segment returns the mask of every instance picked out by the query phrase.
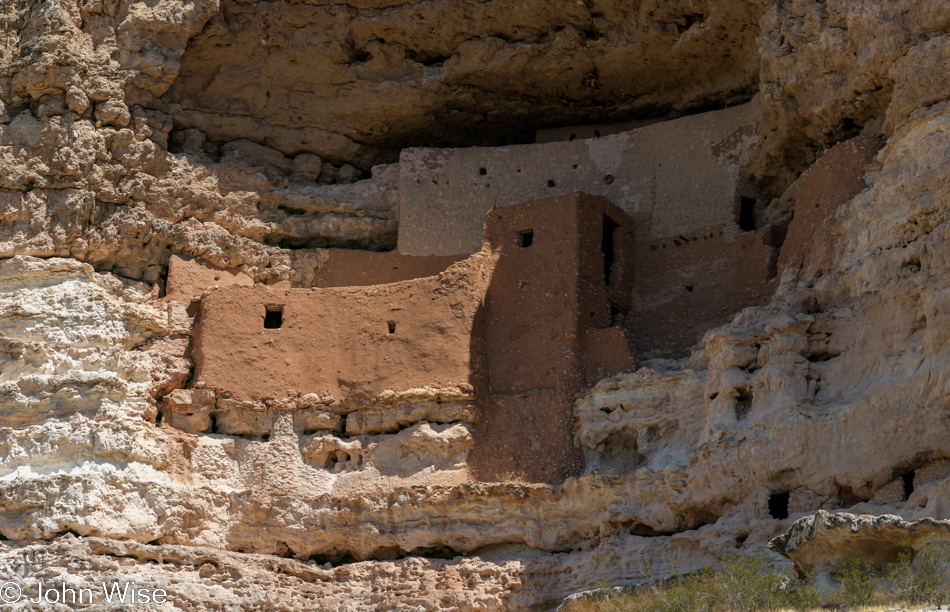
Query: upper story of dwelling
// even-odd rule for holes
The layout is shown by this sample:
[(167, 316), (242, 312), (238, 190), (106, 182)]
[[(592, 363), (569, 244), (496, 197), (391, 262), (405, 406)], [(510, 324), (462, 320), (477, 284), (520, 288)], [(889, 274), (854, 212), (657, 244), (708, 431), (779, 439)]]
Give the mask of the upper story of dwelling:
[[(645, 358), (683, 356), (709, 328), (725, 323), (740, 309), (766, 301), (774, 289), (782, 231), (771, 227), (755, 228), (754, 215), (759, 195), (743, 170), (759, 140), (761, 105), (758, 100), (743, 105), (634, 128), (616, 133), (591, 134), (587, 125), (546, 135), (565, 138), (528, 145), (451, 149), (419, 148), (403, 150), (399, 162), (373, 172), (398, 201), (398, 248), (391, 258), (419, 262), (464, 256), (480, 249), (484, 237), (484, 213), (574, 190), (606, 197), (632, 220), (632, 246), (628, 251), (632, 288), (623, 299), (615, 299), (615, 321), (630, 333), (638, 353)], [(333, 250), (331, 260), (356, 256)]]
[(758, 142), (760, 107), (758, 101), (735, 107), (686, 117), (595, 138), (576, 139), (563, 141), (492, 148), (477, 147), (457, 149), (416, 148), (404, 150), (399, 160), (398, 187), (400, 196), (398, 250), (407, 256), (471, 254), (481, 248), (483, 216), (488, 211), (576, 190), (606, 197), (637, 222), (637, 235), (649, 243), (698, 234), (740, 222), (743, 203), (752, 204), (742, 169)]

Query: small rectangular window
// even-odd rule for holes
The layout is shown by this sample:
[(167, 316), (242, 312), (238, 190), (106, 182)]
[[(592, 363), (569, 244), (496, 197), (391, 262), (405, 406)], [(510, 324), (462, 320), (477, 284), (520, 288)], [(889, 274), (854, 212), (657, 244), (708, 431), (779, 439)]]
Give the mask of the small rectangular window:
[(618, 223), (606, 215), (603, 215), (602, 234), (602, 241), (601, 248), (604, 258), (604, 276), (605, 286), (610, 287), (611, 275), (616, 258), (616, 250), (619, 245), (615, 238), (616, 231), (619, 227)]
[(752, 231), (756, 229), (755, 209), (756, 205), (756, 200), (751, 198), (741, 197), (740, 200), (740, 205), (738, 223), (742, 231)]
[(267, 306), (265, 314), (264, 325), (264, 329), (279, 329), (282, 325), (283, 306)]
[(388, 330), (389, 334), (395, 334), (396, 330), (396, 322), (394, 321), (388, 321)]
[(533, 230), (527, 230), (519, 233), (518, 246), (521, 248), (526, 248), (530, 247), (533, 243)]

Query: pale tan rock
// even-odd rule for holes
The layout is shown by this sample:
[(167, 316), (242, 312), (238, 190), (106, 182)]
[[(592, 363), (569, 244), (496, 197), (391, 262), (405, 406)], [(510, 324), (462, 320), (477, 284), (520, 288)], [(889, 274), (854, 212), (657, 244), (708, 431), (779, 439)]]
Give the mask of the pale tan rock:
[(111, 125), (117, 128), (124, 128), (129, 124), (131, 117), (129, 110), (125, 103), (119, 100), (108, 100), (96, 104), (95, 116), (98, 122), (97, 127), (100, 125)]
[(927, 518), (908, 522), (895, 515), (872, 516), (820, 511), (813, 516), (805, 517), (795, 522), (786, 533), (768, 543), (771, 549), (792, 560), (799, 575), (808, 577), (824, 587), (835, 589), (839, 587), (838, 575), (853, 563), (872, 563), (882, 568), (897, 562), (901, 554), (915, 554), (926, 547), (950, 542), (950, 521)]
[(383, 433), (396, 431), (402, 427), (425, 420), (440, 423), (462, 422), (471, 424), (477, 422), (477, 415), (474, 403), (462, 401), (422, 401), (396, 405), (378, 409), (371, 408), (358, 410), (348, 414), (346, 418), (346, 431), (352, 434)]
[(77, 87), (73, 86), (67, 91), (66, 100), (66, 104), (69, 109), (70, 110), (80, 115), (84, 114), (90, 105), (90, 101), (84, 92)]
[(226, 143), (221, 147), (222, 161), (246, 165), (250, 167), (261, 167), (267, 172), (287, 175), (290, 171), (293, 163), (277, 150), (243, 139), (239, 139)]
[(318, 155), (302, 153), (294, 157), (292, 164), (292, 170), (295, 176), (301, 180), (306, 181), (316, 181), (321, 173), (323, 164), (321, 159)]
[(0, 281), (6, 289), (0, 296), (4, 314), (0, 319), (5, 356), (1, 373), (4, 402), (2, 426), (20, 427), (51, 419), (67, 418), (74, 414), (95, 415), (102, 402), (118, 402), (139, 418), (155, 414), (152, 391), (191, 368), (188, 362), (175, 356), (152, 354), (145, 345), (151, 339), (162, 336), (166, 331), (161, 310), (148, 301), (149, 293), (144, 286), (121, 281), (113, 276), (96, 274), (90, 266), (71, 259), (17, 257), (0, 262)]
[(681, 554), (691, 549), (687, 539), (672, 546), (656, 544), (656, 539), (617, 540), (591, 551), (564, 554), (548, 559), (533, 557), (527, 549), (520, 549), (525, 559), (504, 558), (504, 553), (488, 553), (496, 559), (468, 558), (441, 559), (413, 558), (332, 566), (317, 560), (304, 561), (265, 555), (246, 554), (205, 547), (153, 545), (95, 537), (76, 537), (70, 534), (49, 542), (15, 543), (0, 550), (0, 569), (14, 578), (25, 596), (36, 598), (41, 579), (45, 586), (66, 584), (70, 589), (90, 588), (93, 603), (105, 604), (101, 582), (126, 581), (165, 589), (174, 605), (150, 606), (159, 610), (170, 610), (184, 600), (198, 610), (223, 605), (235, 610), (251, 610), (264, 606), (305, 609), (318, 599), (321, 609), (337, 612), (381, 609), (372, 601), (382, 598), (386, 609), (402, 612), (418, 610), (434, 598), (449, 609), (470, 612), (487, 609), (501, 609), (519, 612), (555, 606), (567, 595), (610, 566), (621, 581), (635, 581), (641, 578), (631, 557)]
[(362, 443), (358, 440), (347, 442), (333, 436), (319, 436), (314, 438), (301, 450), (302, 454), (311, 465), (331, 469), (336, 472), (344, 470), (355, 470), (359, 469), (363, 461)]
[[(227, 19), (214, 20), (190, 43), (181, 60), (180, 76), (161, 103), (188, 127), (198, 128), (219, 142), (243, 138), (266, 143), (288, 155), (309, 150), (336, 164), (347, 162), (365, 168), (383, 151), (392, 152), (408, 144), (447, 146), (532, 142), (536, 129), (552, 125), (615, 121), (639, 115), (662, 115), (752, 97), (759, 69), (756, 39), (763, 2), (713, 2), (700, 6), (685, 0), (632, 6), (612, 1), (590, 7), (572, 2), (493, 0), (485, 4), (380, 5), (372, 3), (284, 6), (281, 20), (270, 21), (254, 3), (227, 3)], [(291, 34), (288, 23), (320, 23), (305, 34)]]
[[(892, 134), (904, 116), (929, 99), (940, 99), (945, 88), (939, 75), (941, 41), (935, 35), (947, 31), (946, 5), (939, 0), (905, 0), (889, 3), (798, 0), (790, 3), (767, 3), (760, 22), (762, 34), (758, 40), (763, 61), (761, 78), (766, 110), (764, 143), (750, 167), (758, 175), (777, 179), (781, 185), (788, 184), (814, 160), (815, 153), (837, 142), (857, 135), (862, 127), (888, 116), (886, 133)], [(906, 87), (917, 88), (904, 103), (901, 98)]]
[(355, 181), (358, 175), (358, 170), (353, 166), (349, 164), (344, 164), (339, 168), (338, 173), (339, 181), (343, 183), (351, 183)]
[[(585, 5), (553, 2), (282, 5), (265, 20), (259, 3), (166, 0), (128, 5), (12, 2), (0, 9), (0, 450), (0, 575), (92, 581), (121, 576), (170, 587), (188, 609), (324, 608), (330, 610), (551, 609), (572, 592), (593, 589), (602, 580), (628, 585), (700, 567), (732, 551), (757, 552), (799, 518), (821, 509), (916, 519), (950, 517), (945, 426), (950, 301), (947, 204), (950, 119), (945, 71), (950, 14), (942, 0), (738, 2)], [(249, 281), (312, 285), (329, 247), (392, 249), (413, 188), (434, 206), (476, 195), (480, 171), (508, 173), (513, 156), (559, 173), (501, 191), (490, 206), (570, 184), (574, 162), (546, 153), (583, 150), (584, 180), (641, 213), (639, 195), (659, 204), (636, 222), (676, 239), (676, 229), (734, 222), (738, 197), (759, 198), (757, 222), (789, 222), (801, 183), (782, 193), (827, 147), (861, 132), (890, 139), (862, 174), (869, 187), (822, 218), (814, 265), (790, 263), (769, 305), (719, 314), (732, 322), (709, 331), (686, 360), (647, 360), (642, 371), (597, 384), (575, 402), (575, 438), (588, 460), (588, 474), (556, 486), (470, 482), (467, 455), (478, 445), (472, 388), (426, 388), (380, 394), (360, 412), (330, 394), (239, 402), (191, 384), (191, 289), (167, 304), (156, 301), (172, 255), (194, 257)], [(739, 135), (706, 161), (734, 187), (693, 194), (699, 182), (656, 157), (673, 160), (699, 139), (702, 116), (641, 128), (667, 135), (673, 123), (692, 126), (681, 139), (654, 138), (628, 176), (615, 173), (618, 137), (578, 130), (574, 141), (528, 146), (537, 128), (685, 112), (746, 102), (760, 89), (765, 111), (749, 120), (762, 130)], [(440, 152), (460, 163), (472, 185), (423, 186), (441, 171), (408, 152), (394, 165), (405, 146), (493, 144), (494, 148)], [(852, 521), (884, 525), (869, 542), (896, 541), (905, 524), (889, 518)], [(443, 228), (429, 218), (418, 223), (432, 240)], [(748, 248), (734, 227), (724, 250)], [(788, 519), (772, 514), (786, 495)], [(323, 569), (317, 563), (364, 560)], [(721, 269), (703, 272), (721, 285)]]
[(207, 431), (211, 426), (211, 412), (215, 404), (215, 395), (212, 390), (204, 389), (174, 389), (163, 398), (164, 404), (163, 421), (173, 427), (189, 433), (195, 433)]

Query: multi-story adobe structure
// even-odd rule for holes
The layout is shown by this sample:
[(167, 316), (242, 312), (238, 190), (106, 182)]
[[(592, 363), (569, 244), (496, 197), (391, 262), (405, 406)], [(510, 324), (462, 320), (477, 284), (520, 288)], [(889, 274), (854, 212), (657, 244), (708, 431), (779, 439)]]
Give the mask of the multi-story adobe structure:
[[(752, 199), (741, 168), (756, 137), (754, 104), (593, 139), (489, 149), (418, 149), (405, 151), (398, 166), (380, 173), (399, 190), (399, 248), (388, 253), (330, 249), (312, 288), (255, 284), (239, 273), (173, 258), (168, 277), (169, 297), (188, 302), (195, 317), (195, 374), (190, 391), (169, 398), (168, 419), (189, 431), (266, 437), (278, 411), (291, 410), (300, 433), (331, 432), (342, 437), (386, 433), (423, 421), (473, 424), (477, 441), (467, 460), (476, 477), (487, 480), (509, 472), (552, 483), (581, 471), (583, 460), (573, 444), (572, 404), (577, 391), (602, 378), (637, 367), (637, 352), (646, 357), (682, 355), (702, 333), (742, 308), (766, 300), (774, 286), (781, 233), (768, 226), (757, 230), (750, 220)], [(578, 193), (541, 197), (571, 186), (599, 193), (599, 197)]]

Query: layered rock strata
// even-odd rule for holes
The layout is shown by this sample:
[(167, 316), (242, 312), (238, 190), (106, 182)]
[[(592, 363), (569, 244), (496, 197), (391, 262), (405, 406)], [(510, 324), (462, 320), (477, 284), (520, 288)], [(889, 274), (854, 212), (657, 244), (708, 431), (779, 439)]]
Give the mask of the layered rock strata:
[[(162, 586), (173, 595), (163, 609), (287, 607), (344, 610), (488, 609), (543, 610), (603, 580), (622, 586), (697, 568), (731, 551), (761, 551), (769, 540), (817, 509), (917, 520), (947, 518), (950, 449), (947, 431), (948, 178), (950, 13), (942, 1), (718, 2), (542, 4), (278, 4), (257, 2), (37, 3), (5, 3), (0, 22), (0, 522), (0, 571), (30, 592), (41, 580), (79, 585), (117, 579)], [(325, 286), (334, 246), (386, 251), (398, 245), (400, 167), (392, 163), (403, 146), (526, 143), (544, 125), (673, 115), (747, 100), (761, 91), (757, 144), (742, 161), (742, 174), (755, 189), (752, 227), (789, 226), (767, 296), (707, 333), (683, 359), (647, 359), (638, 372), (602, 380), (573, 402), (574, 436), (587, 473), (555, 484), (473, 482), (468, 457), (478, 444), (473, 415), (423, 410), (424, 400), (388, 396), (345, 435), (319, 395), (242, 412), (212, 427), (207, 394), (193, 383), (193, 301), (215, 284), (286, 283), (275, 288)], [(199, 260), (211, 273), (174, 288), (165, 283), (173, 255)], [(392, 267), (375, 278), (403, 280)], [(419, 267), (436, 274), (449, 260)]]

